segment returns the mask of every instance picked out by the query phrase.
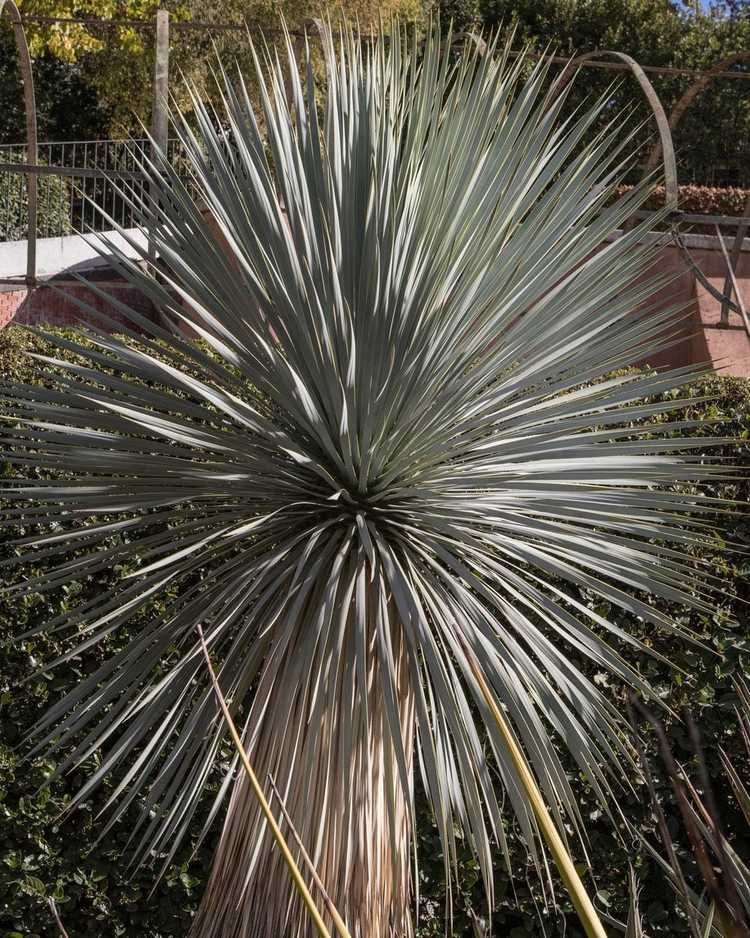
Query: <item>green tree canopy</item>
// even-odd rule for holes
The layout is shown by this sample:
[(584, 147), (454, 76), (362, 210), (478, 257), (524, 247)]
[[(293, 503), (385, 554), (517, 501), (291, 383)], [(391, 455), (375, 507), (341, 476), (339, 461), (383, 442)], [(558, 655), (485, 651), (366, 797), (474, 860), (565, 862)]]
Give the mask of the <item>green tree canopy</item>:
[[(77, 136), (120, 136), (140, 132), (141, 123), (148, 124), (152, 103), (152, 84), (156, 10), (168, 9), (173, 24), (188, 21), (222, 24), (246, 23), (255, 40), (278, 31), (281, 15), (293, 30), (328, 12), (327, 5), (316, 0), (231, 0), (227, 2), (184, 0), (18, 0), (23, 15), (80, 19), (81, 23), (29, 21), (25, 27), (36, 70), (38, 107), (45, 113), (57, 111), (54, 103), (61, 99), (67, 102), (57, 121), (42, 122), (42, 135), (52, 140)], [(242, 30), (183, 30), (172, 28), (170, 39), (172, 90), (187, 105), (179, 75), (184, 74), (210, 97), (214, 89), (211, 67), (215, 46), (230, 66), (236, 59), (246, 72), (251, 64), (246, 31)], [(423, 0), (343, 0), (330, 6), (330, 14), (373, 26), (394, 16), (409, 20), (423, 16)], [(16, 142), (24, 137), (22, 102), (15, 85), (8, 84), (9, 110), (7, 120), (0, 119), (2, 140)], [(142, 20), (144, 25), (94, 25), (91, 18), (117, 21)], [(9, 49), (4, 62), (15, 63), (11, 32), (6, 27)], [(93, 127), (72, 118), (75, 113), (94, 117)], [(72, 88), (70, 101), (65, 95), (65, 87)]]
[[(22, 13), (80, 19), (81, 23), (29, 22), (26, 28), (35, 62), (41, 136), (53, 140), (138, 134), (141, 122), (148, 123), (152, 102), (154, 31), (151, 26), (99, 26), (84, 22), (92, 18), (153, 20), (158, 5), (170, 10), (174, 24), (187, 20), (220, 23), (247, 23), (253, 37), (277, 29), (281, 13), (294, 30), (322, 13), (327, 5), (319, 0), (208, 0), (204, 4), (193, 0), (55, 0), (19, 0)], [(541, 50), (551, 46), (567, 55), (601, 48), (625, 51), (642, 64), (704, 70), (735, 53), (750, 49), (750, 5), (747, 0), (725, 0), (708, 7), (681, 5), (669, 0), (384, 0), (345, 0), (329, 6), (334, 15), (342, 13), (367, 25), (395, 16), (417, 20), (435, 12), (459, 30), (494, 28), (501, 25), (516, 29), (516, 46), (528, 43)], [(750, 186), (750, 80), (721, 78), (711, 81), (686, 112), (675, 135), (682, 183)], [(210, 65), (216, 45), (224, 61), (250, 72), (248, 41), (245, 32), (175, 29), (171, 36), (172, 75), (186, 74), (208, 98), (215, 90)], [(625, 74), (590, 69), (573, 94), (577, 101), (598, 95), (614, 81), (613, 107), (632, 102), (646, 113), (641, 92), (634, 80)], [(7, 143), (23, 139), (23, 117), (19, 84), (2, 82), (0, 134)], [(694, 80), (688, 76), (654, 76), (652, 80), (668, 112)], [(15, 75), (15, 56), (8, 27), (4, 29), (2, 75)], [(731, 64), (727, 68), (747, 74), (750, 62)], [(182, 83), (174, 79), (171, 89), (181, 96)], [(642, 134), (644, 142), (654, 130), (651, 123)]]
[[(519, 47), (526, 41), (541, 50), (551, 46), (566, 56), (598, 49), (619, 50), (632, 56), (641, 64), (689, 69), (704, 70), (735, 53), (750, 50), (750, 4), (745, 0), (689, 8), (667, 0), (478, 0), (479, 24), (486, 29), (502, 25), (515, 28)], [(686, 112), (675, 134), (682, 182), (715, 185), (750, 185), (750, 79), (719, 78), (711, 81)], [(668, 113), (694, 80), (693, 76), (650, 76)], [(598, 95), (617, 77), (613, 72), (590, 70), (578, 85), (575, 96)], [(625, 76), (613, 93), (613, 104), (620, 106), (630, 100), (642, 104), (642, 94), (633, 78)], [(750, 61), (727, 66), (731, 70), (748, 73)], [(456, 0), (442, 0), (449, 13)]]

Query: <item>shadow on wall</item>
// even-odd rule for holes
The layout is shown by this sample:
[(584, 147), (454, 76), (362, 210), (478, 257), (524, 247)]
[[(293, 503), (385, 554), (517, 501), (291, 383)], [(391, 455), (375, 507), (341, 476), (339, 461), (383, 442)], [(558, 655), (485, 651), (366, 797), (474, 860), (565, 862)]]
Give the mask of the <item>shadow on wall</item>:
[[(81, 299), (95, 309), (106, 314), (118, 323), (126, 324), (128, 316), (116, 308), (116, 302), (122, 303), (154, 322), (157, 314), (150, 300), (116, 273), (96, 248), (96, 238), (75, 235), (59, 238), (38, 239), (37, 244), (37, 266), (38, 282), (33, 286), (27, 286), (24, 281), (27, 241), (0, 243), (0, 329), (12, 321), (16, 324), (70, 326), (86, 321), (86, 314), (75, 301)], [(137, 257), (137, 251), (123, 238), (113, 233), (109, 235), (129, 257)], [(144, 241), (141, 231), (133, 229), (126, 233), (137, 242)], [(107, 296), (100, 296), (85, 284), (89, 282)], [(76, 276), (84, 277), (86, 283), (73, 281)]]

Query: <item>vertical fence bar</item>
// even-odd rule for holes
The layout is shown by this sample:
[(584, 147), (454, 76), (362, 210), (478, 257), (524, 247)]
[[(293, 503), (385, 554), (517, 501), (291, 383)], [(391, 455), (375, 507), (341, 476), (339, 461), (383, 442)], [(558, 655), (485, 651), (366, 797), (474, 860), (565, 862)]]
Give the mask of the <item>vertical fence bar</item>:
[[(733, 286), (735, 290), (738, 301), (738, 305), (742, 308), (742, 300), (735, 285), (734, 274), (737, 269), (744, 239), (750, 228), (750, 195), (744, 207), (742, 222), (738, 225), (732, 250), (728, 265), (728, 270), (724, 280), (723, 295), (731, 299)], [(729, 326), (729, 307), (726, 300), (722, 303), (720, 321), (723, 326)]]
[[(35, 96), (32, 67), (23, 26), (16, 10), (17, 21), (14, 26), (20, 57), (21, 71), (23, 79), (27, 134), (27, 159), (29, 163), (36, 166), (38, 162), (37, 124)], [(26, 276), (29, 286), (36, 281), (37, 203), (38, 176), (34, 173), (28, 173), (27, 180), (28, 215), (27, 267)]]
[(156, 32), (154, 80), (151, 133), (153, 138), (160, 148), (166, 152), (167, 148), (168, 120), (167, 100), (168, 96), (169, 40), (169, 12), (160, 8), (156, 15)]
[[(155, 62), (152, 113), (151, 135), (156, 146), (166, 155), (168, 138), (168, 80), (169, 58), (169, 12), (159, 8), (156, 17)], [(155, 259), (156, 251), (153, 241), (149, 237), (149, 257), (152, 263)]]
[[(10, 183), (5, 187), (4, 196), (3, 221), (0, 230), (0, 234), (3, 240), (11, 240), (10, 235), (11, 230), (10, 226), (11, 212), (10, 207), (11, 203), (10, 194)], [(12, 149), (3, 146), (0, 150), (3, 156), (4, 162), (6, 158), (10, 162), (12, 158)]]
[[(38, 165), (37, 128), (35, 95), (32, 66), (25, 34), (19, 11), (13, 0), (0, 0), (0, 15), (7, 13), (12, 21), (19, 58), (23, 84), (27, 139), (27, 162), (34, 166)], [(37, 175), (30, 172), (27, 176), (28, 227), (27, 238), (27, 263), (26, 280), (31, 286), (36, 280), (37, 199)]]

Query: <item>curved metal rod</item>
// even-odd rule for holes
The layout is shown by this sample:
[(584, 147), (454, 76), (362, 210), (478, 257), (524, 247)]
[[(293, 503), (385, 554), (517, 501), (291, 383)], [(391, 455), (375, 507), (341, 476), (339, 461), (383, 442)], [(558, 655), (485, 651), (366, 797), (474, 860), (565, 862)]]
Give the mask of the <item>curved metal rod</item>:
[(469, 41), (474, 44), (480, 56), (483, 56), (487, 54), (488, 48), (487, 42), (480, 36), (473, 32), (469, 31), (455, 33), (451, 38), (454, 44), (461, 41)]
[[(570, 79), (576, 66), (594, 58), (604, 55), (615, 57), (628, 65), (643, 90), (655, 116), (659, 133), (659, 140), (652, 149), (645, 165), (643, 178), (647, 177), (656, 167), (662, 155), (665, 173), (666, 205), (674, 210), (678, 208), (678, 182), (676, 162), (672, 133), (685, 111), (696, 97), (716, 75), (738, 61), (750, 61), (750, 52), (737, 53), (720, 61), (693, 83), (678, 101), (668, 119), (659, 97), (643, 70), (634, 59), (624, 53), (606, 50), (582, 54), (569, 62), (553, 86), (552, 92), (561, 90)], [(734, 273), (740, 256), (745, 235), (750, 228), (750, 196), (745, 206), (741, 222), (738, 226), (731, 254), (727, 259), (728, 267), (722, 293), (716, 289), (693, 260), (686, 245), (675, 229), (672, 233), (674, 240), (695, 277), (713, 297), (721, 302), (721, 323), (728, 324), (729, 310), (737, 312), (745, 318), (741, 305), (732, 302), (732, 290), (735, 285)]]
[[(724, 298), (722, 302), (721, 319), (723, 323), (728, 324), (728, 313), (730, 307), (738, 311), (743, 315), (739, 296), (734, 275), (737, 269), (745, 236), (750, 228), (750, 194), (744, 207), (742, 219), (737, 228), (731, 254), (728, 260), (728, 268), (723, 287)], [(733, 288), (737, 294), (739, 309), (731, 301)]]
[[(19, 11), (14, 0), (0, 0), (0, 16), (5, 14), (12, 20), (24, 89), (24, 100), (27, 140), (27, 162), (34, 167), (38, 164), (37, 128), (35, 94), (32, 66), (27, 41)], [(28, 207), (27, 262), (26, 280), (29, 285), (33, 284), (36, 279), (37, 198), (37, 175), (30, 172), (27, 176)]]
[(582, 54), (569, 61), (552, 88), (551, 93), (561, 90), (570, 80), (576, 67), (591, 59), (609, 56), (616, 58), (628, 65), (644, 93), (652, 110), (657, 123), (664, 166), (666, 198), (666, 206), (677, 210), (678, 198), (677, 167), (670, 126), (663, 106), (652, 84), (639, 64), (627, 54), (611, 50), (599, 50)]
[[(735, 53), (717, 63), (704, 73), (692, 84), (688, 88), (674, 106), (669, 116), (669, 126), (671, 132), (675, 130), (684, 113), (694, 100), (717, 75), (727, 69), (730, 65), (745, 61), (750, 61), (750, 51)], [(645, 174), (651, 172), (659, 162), (662, 150), (661, 140), (654, 144), (645, 165)]]
[[(674, 210), (678, 208), (678, 179), (672, 131), (691, 102), (713, 77), (735, 61), (750, 60), (750, 53), (742, 53), (721, 61), (693, 84), (678, 102), (668, 119), (663, 106), (654, 87), (639, 64), (627, 54), (611, 50), (600, 50), (582, 54), (569, 61), (550, 90), (550, 95), (563, 89), (572, 77), (575, 68), (589, 60), (606, 55), (620, 60), (629, 67), (647, 98), (657, 123), (660, 140), (652, 150), (646, 163), (645, 176), (654, 170), (660, 157), (664, 153), (665, 189), (666, 205)], [(675, 242), (696, 278), (713, 297), (722, 303), (721, 317), (723, 322), (727, 322), (729, 310), (741, 313), (740, 307), (731, 300), (732, 272), (736, 266), (746, 232), (750, 226), (750, 197), (745, 207), (743, 221), (738, 227), (731, 255), (731, 270), (727, 272), (723, 293), (717, 290), (708, 280), (690, 255), (689, 250), (675, 228), (672, 233)], [(453, 42), (466, 41), (473, 42), (480, 56), (487, 54), (487, 43), (474, 32), (459, 32), (453, 38)], [(327, 37), (323, 21), (315, 18), (313, 22), (325, 45)]]
[(741, 311), (740, 307), (728, 298), (726, 294), (714, 287), (690, 255), (689, 250), (683, 239), (676, 229), (673, 229), (671, 233), (673, 241), (682, 254), (685, 261), (688, 266), (692, 271), (694, 275), (708, 293), (715, 299), (722, 303), (727, 303), (728, 308), (741, 315)]

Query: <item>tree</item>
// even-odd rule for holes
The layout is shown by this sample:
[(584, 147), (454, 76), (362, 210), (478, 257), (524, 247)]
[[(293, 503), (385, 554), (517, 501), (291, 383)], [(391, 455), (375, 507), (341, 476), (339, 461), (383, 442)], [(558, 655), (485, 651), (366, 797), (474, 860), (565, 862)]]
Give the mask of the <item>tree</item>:
[[(277, 37), (280, 12), (293, 28), (300, 28), (326, 7), (316, 0), (232, 0), (226, 4), (188, 0), (125, 0), (103, 4), (90, 0), (26, 0), (21, 10), (37, 14), (75, 18), (143, 19), (145, 27), (30, 23), (26, 26), (37, 63), (40, 106), (50, 113), (48, 136), (56, 140), (73, 137), (141, 135), (142, 124), (148, 126), (152, 103), (153, 21), (157, 5), (169, 8), (175, 24), (186, 20), (221, 23), (247, 21), (256, 40), (262, 31)], [(394, 15), (424, 21), (429, 10), (440, 14), (444, 28), (453, 20), (455, 30), (515, 27), (518, 46), (527, 41), (541, 50), (550, 43), (565, 54), (607, 48), (625, 51), (644, 64), (705, 70), (727, 56), (750, 48), (750, 17), (746, 0), (736, 0), (693, 9), (667, 0), (585, 0), (396, 0), (347, 0), (342, 4), (329, 4), (334, 16), (341, 10), (368, 28)], [(675, 135), (682, 179), (685, 183), (750, 186), (750, 80), (714, 79), (689, 108)], [(216, 88), (210, 67), (215, 45), (229, 64), (236, 59), (247, 75), (252, 69), (245, 32), (172, 29), (172, 76), (184, 73), (196, 82), (204, 97), (213, 98)], [(612, 91), (613, 107), (634, 104), (645, 114), (641, 91), (629, 75), (589, 70), (575, 93), (576, 101), (602, 93), (615, 80), (619, 86)], [(690, 77), (654, 76), (654, 83), (668, 111), (691, 83)], [(83, 109), (65, 98), (62, 107), (47, 107), (47, 99), (57, 102), (66, 85), (87, 98)], [(22, 140), (15, 101), (7, 115), (13, 119), (7, 142)], [(179, 79), (172, 84), (182, 105), (189, 106)], [(746, 73), (747, 62), (728, 66)], [(644, 141), (654, 128), (648, 127), (639, 138)]]
[(433, 12), (439, 16), (443, 29), (447, 30), (451, 25), (456, 32), (475, 30), (480, 24), (480, 15), (479, 0), (436, 0), (433, 4)]
[[(33, 731), (37, 749), (57, 750), (59, 773), (97, 753), (97, 768), (78, 799), (107, 774), (120, 772), (109, 823), (138, 801), (143, 810), (131, 838), (137, 856), (168, 861), (189, 825), (224, 733), (195, 632), (200, 624), (260, 780), (273, 780), (332, 897), (357, 938), (407, 935), (416, 770), (432, 803), (449, 882), (459, 834), (475, 853), (489, 897), (493, 890), (491, 842), (506, 837), (489, 763), (497, 771), (537, 867), (541, 868), (535, 825), (505, 740), (490, 715), (475, 666), (515, 730), (560, 827), (585, 828), (555, 745), (564, 745), (608, 810), (617, 811), (610, 781), (631, 764), (622, 712), (572, 661), (572, 650), (648, 696), (652, 691), (623, 652), (649, 648), (619, 626), (609, 610), (628, 610), (659, 630), (682, 631), (647, 599), (668, 598), (708, 611), (708, 575), (684, 562), (684, 548), (710, 542), (699, 517), (717, 506), (681, 484), (724, 477), (726, 468), (676, 453), (691, 448), (680, 421), (658, 421), (658, 414), (691, 402), (654, 402), (659, 392), (695, 378), (690, 372), (646, 374), (628, 368), (675, 336), (672, 315), (643, 303), (663, 279), (644, 280), (658, 249), (643, 242), (644, 224), (606, 243), (648, 196), (645, 185), (613, 198), (633, 134), (622, 116), (592, 142), (583, 141), (608, 99), (560, 124), (567, 95), (546, 93), (547, 66), (509, 60), (502, 45), (483, 58), (472, 45), (454, 59), (431, 34), (417, 56), (406, 32), (369, 45), (346, 33), (340, 52), (327, 42), (328, 77), (321, 114), (314, 72), (304, 90), (292, 55), (293, 115), (288, 107), (281, 64), (260, 75), (263, 121), (228, 77), (220, 129), (209, 106), (194, 100), (194, 127), (177, 118), (198, 192), (190, 193), (167, 163), (146, 167), (154, 200), (144, 219), (164, 264), (160, 274), (115, 252), (115, 263), (164, 313), (163, 323), (188, 324), (204, 341), (200, 345), (137, 315), (124, 339), (97, 337), (95, 351), (56, 336), (49, 341), (81, 355), (86, 366), (41, 359), (61, 369), (44, 389), (9, 386), (8, 461), (26, 474), (3, 482), (2, 495), (34, 530), (23, 541), (26, 560), (44, 569), (14, 592), (55, 591), (71, 576), (119, 569), (116, 586), (40, 627), (69, 632), (71, 645), (58, 665), (120, 628), (130, 642), (50, 709)], [(222, 794), (232, 793), (212, 880), (194, 929), (195, 938), (301, 938), (311, 933), (244, 780), (228, 776)], [(583, 587), (592, 601), (580, 602), (558, 582)], [(56, 469), (59, 480), (40, 479), (36, 466)], [(88, 554), (58, 563), (73, 544)]]
[[(750, 49), (750, 21), (747, 3), (734, 4), (716, 3), (693, 10), (668, 0), (540, 0), (480, 0), (481, 22), (485, 28), (515, 27), (518, 44), (529, 42), (540, 51), (550, 45), (564, 56), (603, 48), (628, 53), (641, 64), (700, 70), (705, 70), (732, 54)], [(707, 86), (686, 113), (674, 136), (683, 183), (750, 186), (750, 80), (716, 79)], [(613, 107), (635, 104), (644, 113), (642, 93), (632, 77), (588, 69), (574, 96), (582, 102), (586, 94), (597, 96), (617, 79), (617, 85), (612, 91)], [(668, 113), (695, 78), (690, 76), (650, 75), (652, 81)], [(747, 74), (750, 67), (747, 61), (727, 66)], [(654, 129), (650, 123), (639, 138), (644, 142)]]
[[(28, 20), (25, 29), (35, 67), (39, 107), (44, 109), (48, 98), (55, 99), (59, 94), (56, 79), (71, 75), (83, 97), (70, 108), (75, 112), (106, 114), (105, 131), (94, 136), (125, 136), (132, 133), (140, 136), (143, 122), (148, 126), (153, 97), (154, 26), (156, 10), (160, 7), (168, 9), (177, 20), (191, 17), (190, 3), (174, 0), (45, 0), (18, 0), (22, 15), (57, 18), (58, 22)], [(52, 139), (69, 139), (70, 117), (63, 111), (60, 123), (51, 134)], [(120, 25), (99, 25), (96, 20), (121, 21)], [(122, 25), (122, 21), (144, 21), (144, 26)], [(177, 68), (181, 63), (179, 53), (174, 61)], [(86, 106), (88, 100), (96, 103), (93, 108)]]
[[(80, 63), (71, 63), (60, 60), (45, 49), (37, 52), (33, 65), (37, 103), (37, 118), (38, 136), (40, 140), (84, 140), (106, 138), (113, 116), (100, 100), (95, 89), (90, 85)], [(20, 143), (25, 140), (26, 130), (23, 90), (15, 40), (9, 21), (3, 20), (0, 30), (0, 143)]]
[[(46, 98), (57, 98), (59, 78), (73, 82), (85, 99), (94, 98), (99, 114), (107, 114), (107, 132), (93, 136), (140, 136), (144, 125), (148, 128), (153, 100), (154, 32), (156, 9), (168, 9), (173, 23), (170, 39), (173, 89), (182, 105), (190, 107), (180, 75), (195, 81), (204, 97), (213, 97), (217, 90), (210, 66), (216, 48), (230, 66), (236, 59), (247, 73), (252, 66), (247, 33), (243, 30), (180, 30), (175, 24), (187, 22), (246, 25), (257, 42), (265, 31), (271, 39), (278, 36), (282, 15), (291, 29), (301, 29), (314, 17), (325, 16), (327, 7), (334, 17), (345, 15), (360, 22), (364, 28), (377, 28), (380, 17), (387, 23), (393, 15), (410, 21), (422, 16), (421, 0), (348, 0), (330, 5), (316, 0), (233, 0), (225, 3), (190, 0), (73, 0), (18, 0), (23, 14), (78, 19), (84, 22), (28, 22), (25, 26), (32, 54), (37, 60), (38, 95), (41, 107), (46, 107)], [(65, 139), (72, 124), (65, 111), (60, 124), (51, 135), (53, 139)], [(143, 25), (98, 25), (90, 20), (142, 21)], [(71, 105), (71, 111), (92, 113), (91, 109)], [(53, 67), (45, 71), (44, 62)], [(11, 143), (23, 138), (15, 135)]]

